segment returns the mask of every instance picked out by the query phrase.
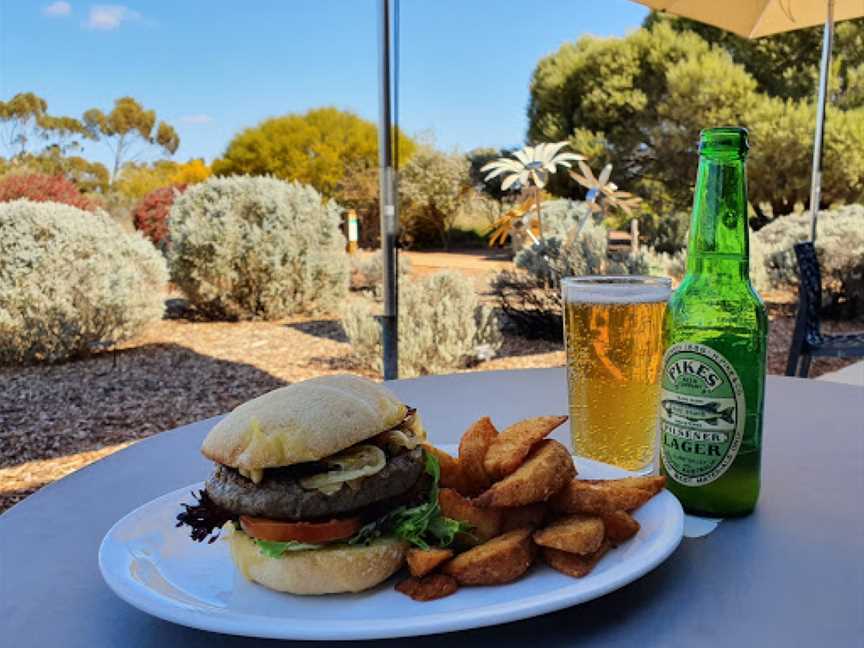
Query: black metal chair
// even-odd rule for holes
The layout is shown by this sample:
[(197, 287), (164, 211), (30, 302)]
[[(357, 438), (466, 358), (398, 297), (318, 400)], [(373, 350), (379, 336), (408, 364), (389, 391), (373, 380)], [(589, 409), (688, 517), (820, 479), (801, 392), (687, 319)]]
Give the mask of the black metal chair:
[(821, 274), (814, 245), (809, 241), (794, 245), (799, 273), (799, 302), (795, 326), (789, 353), (786, 371), (787, 376), (807, 377), (812, 357), (864, 357), (864, 331), (837, 335), (822, 334), (820, 325), (821, 297)]

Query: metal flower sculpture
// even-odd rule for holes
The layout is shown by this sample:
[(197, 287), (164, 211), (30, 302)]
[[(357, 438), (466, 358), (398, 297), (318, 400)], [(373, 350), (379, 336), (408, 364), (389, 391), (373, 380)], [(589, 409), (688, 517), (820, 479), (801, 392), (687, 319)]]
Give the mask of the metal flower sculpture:
[(514, 230), (520, 227), (524, 227), (525, 235), (534, 243), (538, 242), (534, 232), (534, 223), (524, 223), (523, 218), (534, 206), (534, 197), (530, 196), (514, 206), (505, 213), (493, 224), (493, 228), (489, 240), (489, 247), (503, 244), (509, 235), (512, 241), (514, 234)]
[(588, 190), (586, 197), (586, 201), (593, 212), (600, 212), (605, 216), (607, 207), (614, 207), (623, 210), (628, 216), (632, 216), (632, 210), (641, 203), (641, 199), (631, 193), (618, 190), (617, 185), (609, 181), (613, 166), (608, 163), (602, 170), (599, 177), (595, 177), (589, 166), (580, 160), (578, 164), (581, 174), (571, 171), (570, 176)]
[(558, 171), (559, 167), (571, 168), (571, 162), (585, 160), (585, 156), (561, 150), (569, 143), (563, 141), (555, 143), (542, 143), (535, 146), (526, 146), (514, 152), (512, 158), (504, 157), (484, 165), (480, 171), (489, 172), (485, 178), (486, 182), (498, 176), (503, 176), (501, 187), (505, 191), (515, 186), (532, 190), (540, 231), (540, 239), (543, 236), (540, 193), (547, 183), (550, 176)]

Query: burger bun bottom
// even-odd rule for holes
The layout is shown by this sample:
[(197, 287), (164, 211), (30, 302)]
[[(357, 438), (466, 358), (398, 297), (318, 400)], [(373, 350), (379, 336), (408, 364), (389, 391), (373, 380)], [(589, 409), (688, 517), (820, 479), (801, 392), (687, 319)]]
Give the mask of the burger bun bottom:
[(253, 540), (243, 532), (235, 531), (227, 537), (232, 558), (239, 571), (249, 580), (273, 590), (300, 595), (315, 595), (364, 591), (379, 584), (395, 573), (403, 564), (408, 548), (408, 544), (393, 538), (382, 538), (366, 546), (362, 545), (351, 546), (342, 544), (327, 548), (305, 551), (287, 552), (277, 559), (262, 554)]

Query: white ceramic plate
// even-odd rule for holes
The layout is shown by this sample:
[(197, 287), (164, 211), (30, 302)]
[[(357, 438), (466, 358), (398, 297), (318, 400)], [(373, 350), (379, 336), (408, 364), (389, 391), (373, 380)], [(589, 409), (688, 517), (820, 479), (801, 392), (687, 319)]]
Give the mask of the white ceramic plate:
[[(511, 584), (492, 587), (467, 587), (446, 598), (429, 602), (415, 602), (392, 589), (399, 575), (375, 589), (360, 594), (302, 597), (273, 592), (244, 580), (233, 567), (226, 543), (202, 544), (190, 541), (187, 529), (173, 526), (182, 501), (190, 502), (190, 492), (203, 486), (197, 483), (165, 495), (134, 510), (114, 525), (104, 538), (99, 551), (99, 567), (106, 582), (117, 595), (135, 607), (164, 620), (204, 630), (230, 634), (268, 638), (325, 640), (386, 638), (432, 634), (493, 625), (536, 616), (594, 599), (636, 580), (666, 559), (677, 548), (683, 533), (683, 512), (676, 498), (664, 490), (635, 513), (642, 528), (634, 538), (606, 555), (589, 575), (581, 579), (569, 578), (541, 564), (533, 567), (527, 576)], [(611, 478), (625, 475), (624, 471), (598, 462), (576, 459), (580, 476), (587, 478)]]

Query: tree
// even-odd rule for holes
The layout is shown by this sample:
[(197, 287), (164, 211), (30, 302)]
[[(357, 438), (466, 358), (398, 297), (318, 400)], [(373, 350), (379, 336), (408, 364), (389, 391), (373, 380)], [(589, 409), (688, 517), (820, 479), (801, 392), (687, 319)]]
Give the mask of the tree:
[(64, 155), (58, 147), (52, 147), (38, 154), (27, 153), (14, 159), (14, 164), (9, 166), (20, 172), (28, 171), (53, 176), (62, 176), (76, 185), (79, 190), (85, 193), (104, 193), (108, 187), (109, 176), (107, 168), (102, 163), (90, 161), (80, 156)]
[[(693, 31), (674, 31), (670, 25), (661, 21), (650, 29), (641, 29), (623, 38), (598, 39), (586, 36), (540, 61), (532, 77), (529, 111), (529, 138), (533, 141), (569, 139), (572, 148), (589, 156), (595, 166), (613, 161), (621, 188), (641, 195), (656, 213), (667, 214), (690, 207), (697, 160), (695, 145), (700, 129), (714, 125), (740, 124), (751, 130), (750, 196), (756, 215), (756, 227), (774, 216), (790, 211), (794, 203), (808, 201), (813, 123), (812, 104), (803, 99), (783, 99), (760, 92), (757, 80), (724, 49), (711, 45)], [(827, 203), (856, 200), (864, 190), (864, 109), (842, 110), (832, 105), (826, 127), (823, 201)], [(582, 195), (574, 183), (550, 182), (549, 191), (564, 196)]]
[(360, 247), (369, 248), (380, 246), (380, 214), (379, 191), (379, 173), (377, 167), (368, 166), (368, 162), (364, 161), (349, 165), (335, 190), (338, 203), (347, 209), (354, 209), (358, 215), (359, 221), (358, 243)]
[(487, 164), (500, 158), (512, 156), (514, 149), (504, 148), (481, 147), (472, 150), (466, 156), (469, 162), (469, 174), (473, 187), (478, 191), (501, 203), (508, 199), (512, 199), (519, 195), (519, 189), (501, 190), (501, 184), (503, 178), (499, 177), (486, 181), (487, 173), (480, 170)]
[(174, 128), (164, 121), (157, 122), (155, 110), (147, 110), (135, 99), (127, 96), (115, 100), (113, 109), (107, 114), (96, 108), (84, 112), (84, 123), (92, 137), (104, 141), (112, 152), (113, 158), (111, 182), (115, 181), (124, 162), (134, 159), (143, 151), (132, 152), (133, 147), (143, 144), (143, 148), (156, 147), (169, 154), (173, 154), (179, 146), (180, 140)]
[[(759, 91), (774, 97), (786, 99), (810, 99), (816, 94), (823, 35), (822, 26), (797, 30), (759, 39), (746, 39), (724, 30), (699, 22), (652, 11), (642, 25), (650, 29), (659, 24), (668, 25), (677, 32), (693, 31), (709, 43), (719, 46), (730, 54), (734, 62), (742, 65), (757, 82)], [(848, 109), (864, 105), (864, 18), (836, 23), (834, 37), (831, 80), (832, 104)]]
[[(378, 163), (377, 125), (350, 112), (327, 107), (310, 110), (304, 114), (290, 114), (265, 120), (255, 127), (244, 130), (232, 139), (222, 157), (214, 162), (213, 170), (216, 175), (246, 174), (255, 175), (272, 175), (280, 179), (293, 180), (313, 186), (326, 197), (334, 197), (348, 169), (374, 169)], [(407, 163), (415, 147), (414, 142), (400, 133), (398, 137), (400, 163)]]
[(4, 124), (0, 131), (3, 146), (15, 157), (21, 157), (34, 150), (33, 145), (40, 140), (45, 141), (45, 149), (56, 148), (64, 153), (79, 146), (76, 137), (89, 137), (89, 133), (79, 120), (65, 116), (54, 116), (47, 114), (48, 106), (46, 100), (31, 92), (17, 93), (8, 102), (0, 101), (0, 123)]
[(189, 185), (202, 182), (208, 178), (212, 173), (211, 169), (202, 158), (194, 158), (185, 163), (176, 164), (173, 172), (170, 177), (171, 183), (177, 185)]
[(113, 186), (116, 191), (129, 198), (140, 200), (157, 189), (175, 184), (173, 177), (178, 166), (170, 160), (158, 160), (150, 164), (129, 162), (125, 164), (115, 178)]
[(185, 163), (179, 163), (169, 160), (158, 160), (150, 164), (130, 162), (124, 165), (115, 181), (115, 188), (126, 197), (139, 200), (156, 190), (165, 187), (196, 184), (205, 180), (211, 175), (210, 167), (201, 159), (192, 159)]
[(408, 238), (419, 238), (424, 229), (436, 232), (443, 246), (449, 247), (450, 235), (460, 209), (472, 190), (468, 173), (469, 165), (464, 155), (439, 151), (430, 146), (420, 146), (400, 173), (399, 187), (402, 210), (400, 216)]

